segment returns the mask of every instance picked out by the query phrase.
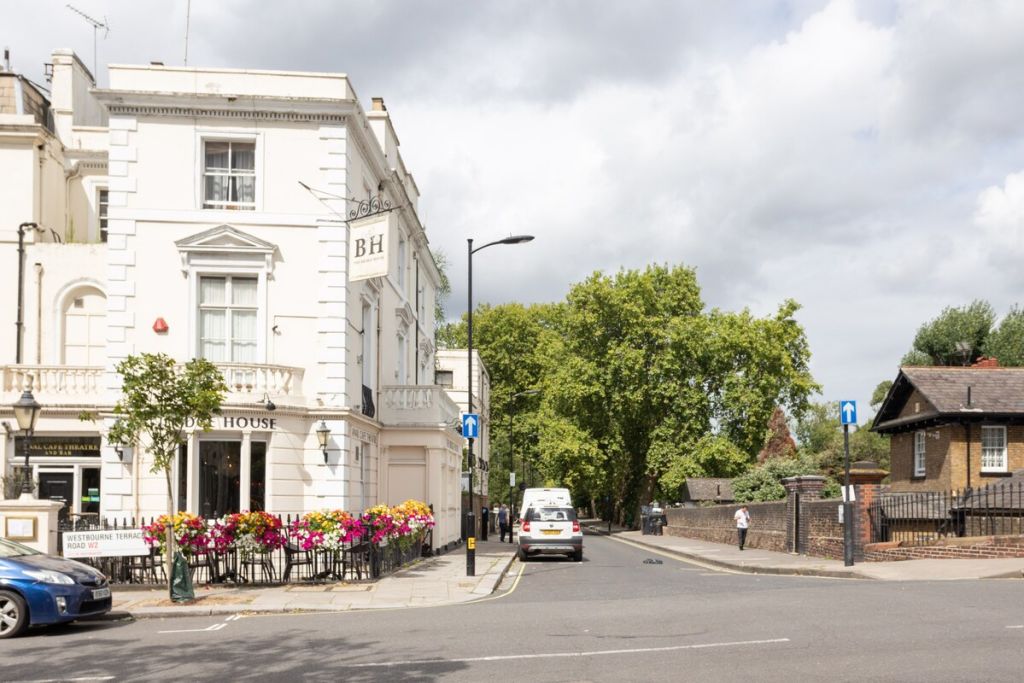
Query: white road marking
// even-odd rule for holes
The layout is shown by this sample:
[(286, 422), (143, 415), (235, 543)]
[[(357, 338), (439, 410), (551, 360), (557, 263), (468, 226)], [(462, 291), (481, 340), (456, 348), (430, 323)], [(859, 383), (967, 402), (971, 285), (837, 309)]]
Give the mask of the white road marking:
[(386, 668), (400, 666), (414, 666), (436, 664), (489, 662), (535, 659), (589, 657), (628, 654), (640, 654), (731, 647), (786, 643), (791, 641), (787, 638), (711, 643), (660, 647), (589, 651), (512, 655), (489, 656), (447, 659), (430, 659), (395, 661), (345, 665), (343, 668)]
[(76, 682), (99, 681), (115, 680), (115, 676), (96, 676), (94, 677), (81, 677), (73, 678), (51, 679), (41, 679), (21, 682), (24, 683), (55, 683)]
[(197, 632), (203, 632), (216, 631), (224, 628), (228, 624), (224, 623), (220, 623), (218, 624), (214, 624), (208, 627), (200, 629), (169, 630), (163, 631), (158, 631), (158, 634), (178, 633)]
[(1024, 629), (1024, 624), (1020, 625), (1009, 625), (1004, 628), (1008, 629)]
[(228, 622), (240, 619), (242, 615), (238, 614), (236, 614), (226, 618), (225, 621)]

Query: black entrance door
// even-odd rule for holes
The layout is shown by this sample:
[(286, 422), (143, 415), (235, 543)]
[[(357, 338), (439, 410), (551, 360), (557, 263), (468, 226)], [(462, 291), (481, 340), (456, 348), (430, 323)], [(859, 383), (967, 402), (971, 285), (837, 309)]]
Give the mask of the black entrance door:
[(64, 506), (59, 512), (59, 521), (67, 520), (73, 500), (74, 488), (74, 474), (72, 470), (65, 472), (40, 472), (39, 477), (39, 497), (43, 500), (57, 500), (63, 502)]
[(236, 441), (200, 441), (200, 450), (199, 513), (209, 519), (240, 511), (239, 503), (240, 485), (240, 459), (241, 443)]

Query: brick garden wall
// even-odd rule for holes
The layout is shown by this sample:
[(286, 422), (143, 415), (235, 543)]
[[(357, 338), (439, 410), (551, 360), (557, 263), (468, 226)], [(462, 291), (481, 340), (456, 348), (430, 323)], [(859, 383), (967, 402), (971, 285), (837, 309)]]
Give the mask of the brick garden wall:
[(801, 553), (813, 556), (835, 559), (843, 559), (844, 542), (843, 537), (843, 528), (838, 521), (838, 508), (842, 502), (838, 500), (819, 500), (802, 503), (800, 515), (802, 526), (806, 535), (806, 547), (799, 548)]
[(947, 539), (925, 546), (900, 546), (899, 542), (876, 543), (866, 545), (864, 551), (865, 559), (869, 561), (891, 561), (921, 559), (980, 559), (1019, 558), (1024, 557), (1024, 537), (1007, 537), (980, 536)]
[[(740, 505), (733, 504), (707, 507), (687, 508), (671, 508), (666, 511), (667, 525), (663, 532), (670, 535), (727, 544), (736, 544), (737, 536), (734, 514)], [(786, 526), (786, 502), (782, 500), (765, 503), (752, 503), (748, 505), (751, 521), (746, 543), (747, 547), (783, 552), (787, 551)]]

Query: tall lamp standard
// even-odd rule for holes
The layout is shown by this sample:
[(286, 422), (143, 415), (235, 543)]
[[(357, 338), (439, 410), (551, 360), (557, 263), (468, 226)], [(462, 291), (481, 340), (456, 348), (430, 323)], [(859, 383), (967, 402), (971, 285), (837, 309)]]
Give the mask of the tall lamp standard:
[(32, 391), (32, 379), (30, 375), (28, 385), (19, 400), (12, 405), (19, 428), (25, 432), (25, 438), (23, 446), (24, 456), (24, 467), (21, 493), (22, 497), (33, 497), (31, 470), (29, 464), (31, 439), (41, 407), (34, 397)]
[[(513, 394), (509, 400), (509, 504), (507, 523), (509, 527), (509, 544), (513, 543), (512, 534), (512, 521), (511, 517), (514, 506), (514, 486), (512, 481), (512, 477), (514, 472), (514, 439), (513, 420), (516, 406), (515, 399), (523, 396), (534, 395), (541, 393), (536, 389), (529, 389)], [(525, 460), (524, 462), (524, 476), (523, 481), (526, 482), (525, 473)]]
[[(506, 245), (526, 243), (534, 239), (533, 235), (515, 235), (474, 248), (472, 238), (467, 239), (468, 247), (468, 286), (467, 331), (468, 350), (467, 357), (468, 376), (467, 381), (467, 414), (473, 414), (473, 397), (472, 393), (473, 375), (473, 327), (472, 264), (473, 254), (488, 247), (496, 245)], [(473, 491), (473, 478), (474, 462), (473, 447), (474, 439), (468, 438), (469, 494), (469, 504), (464, 523), (467, 537), (467, 576), (475, 576), (475, 521)]]

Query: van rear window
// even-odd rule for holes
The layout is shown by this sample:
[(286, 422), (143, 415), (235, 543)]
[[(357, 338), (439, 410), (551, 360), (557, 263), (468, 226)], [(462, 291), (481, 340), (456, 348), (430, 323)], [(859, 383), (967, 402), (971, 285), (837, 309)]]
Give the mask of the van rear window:
[(573, 521), (577, 519), (576, 513), (573, 508), (561, 507), (545, 507), (541, 508), (531, 508), (527, 514), (528, 521)]

